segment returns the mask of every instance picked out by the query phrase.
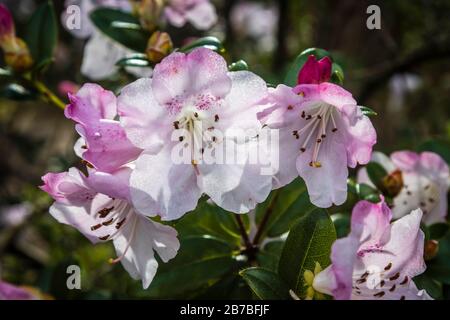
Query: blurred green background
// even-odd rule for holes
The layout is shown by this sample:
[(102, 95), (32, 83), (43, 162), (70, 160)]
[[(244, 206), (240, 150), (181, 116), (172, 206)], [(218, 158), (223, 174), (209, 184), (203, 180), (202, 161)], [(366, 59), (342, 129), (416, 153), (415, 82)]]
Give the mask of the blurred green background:
[[(214, 35), (223, 40), (227, 51), (225, 55), (229, 62), (245, 59), (253, 71), (272, 84), (281, 83), (290, 64), (300, 52), (309, 47), (317, 47), (329, 50), (345, 72), (344, 87), (352, 92), (360, 105), (369, 106), (379, 114), (372, 119), (378, 133), (378, 143), (375, 148), (386, 153), (400, 149), (417, 149), (433, 140), (432, 149), (448, 145), (450, 138), (450, 18), (450, 0), (377, 1), (351, 0), (344, 1), (304, 0), (257, 1), (213, 1), (217, 8), (220, 19), (213, 29), (202, 34)], [(215, 246), (221, 246), (219, 242), (197, 244), (195, 237), (182, 243), (178, 267), (163, 266), (159, 277), (147, 292), (142, 290), (140, 282), (132, 280), (120, 265), (111, 266), (106, 261), (115, 254), (110, 244), (93, 246), (75, 230), (58, 224), (47, 212), (52, 200), (37, 188), (40, 183), (40, 177), (48, 171), (61, 171), (80, 164), (73, 151), (73, 145), (77, 137), (73, 123), (65, 118), (62, 111), (53, 106), (34, 100), (11, 101), (0, 97), (0, 222), (0, 264), (1, 278), (10, 282), (34, 286), (58, 299), (83, 298), (129, 298), (250, 297), (250, 293), (234, 273), (228, 274), (220, 268), (229, 263), (234, 263), (232, 268), (239, 269), (239, 234), (233, 232), (236, 228), (235, 222), (223, 214), (212, 218), (219, 220), (220, 228), (228, 230), (231, 245), (216, 250), (237, 251), (234, 262), (216, 255), (204, 269), (195, 269), (192, 262), (203, 259), (192, 252), (205, 252)], [(90, 81), (79, 73), (83, 52), (84, 41), (73, 37), (61, 27), (55, 62), (47, 73), (45, 81), (56, 93), (60, 83), (67, 80), (80, 84)], [(27, 21), (40, 1), (26, 0), (3, 1), (14, 13), (19, 37), (23, 31)], [(66, 266), (77, 263), (82, 269), (82, 290), (66, 290)], [(375, 4), (381, 7), (381, 30), (369, 30), (366, 26), (367, 6)], [(197, 36), (202, 35), (188, 26), (181, 29), (168, 29), (176, 43), (181, 44), (186, 35)], [(116, 91), (120, 86), (132, 81), (132, 76), (120, 73), (115, 77), (101, 84)], [(189, 268), (210, 274), (208, 278), (201, 274), (189, 279), (184, 279), (178, 275)], [(199, 232), (187, 222), (180, 222), (179, 231), (186, 229), (186, 235), (194, 235)], [(64, 9), (64, 1), (54, 1), (58, 16)], [(204, 210), (207, 217), (213, 209), (208, 207)], [(233, 288), (233, 292), (223, 291), (224, 287)], [(0, 90), (5, 85), (0, 77)], [(198, 250), (182, 250), (191, 246)], [(194, 221), (194, 227), (202, 223)]]

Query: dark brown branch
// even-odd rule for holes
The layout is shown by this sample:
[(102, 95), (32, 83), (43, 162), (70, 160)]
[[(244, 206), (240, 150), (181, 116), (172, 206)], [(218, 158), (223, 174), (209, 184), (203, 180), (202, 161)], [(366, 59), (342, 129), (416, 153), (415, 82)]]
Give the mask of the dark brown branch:
[(234, 214), (235, 218), (237, 222), (242, 239), (247, 250), (251, 250), (253, 246), (250, 240), (243, 222), (241, 216), (238, 214)]
[(391, 63), (376, 69), (369, 77), (369, 79), (361, 90), (358, 99), (359, 104), (364, 104), (376, 90), (388, 81), (390, 77), (397, 73), (405, 72), (421, 64), (431, 61), (450, 57), (450, 40), (445, 41), (437, 41), (429, 43), (407, 56), (395, 60)]

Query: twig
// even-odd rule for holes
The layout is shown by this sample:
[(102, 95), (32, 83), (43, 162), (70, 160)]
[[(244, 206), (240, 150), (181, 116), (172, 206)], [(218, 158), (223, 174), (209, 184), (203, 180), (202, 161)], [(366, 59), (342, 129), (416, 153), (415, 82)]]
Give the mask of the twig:
[(65, 109), (66, 105), (63, 101), (56, 96), (45, 84), (40, 81), (32, 81), (33, 86), (34, 86), (41, 95), (45, 101), (50, 103), (59, 108), (64, 109)]
[(251, 250), (253, 246), (251, 241), (250, 240), (248, 235), (241, 217), (239, 214), (234, 214), (236, 220), (238, 225), (241, 236), (247, 250)]
[(279, 195), (278, 190), (277, 191), (276, 189), (275, 194), (264, 215), (257, 229), (257, 232), (253, 240), (253, 244), (254, 246), (258, 245), (268, 221), (273, 211), (273, 207)]
[(278, 0), (279, 10), (279, 14), (277, 34), (277, 46), (274, 52), (273, 63), (273, 70), (278, 71), (282, 68), (286, 61), (287, 51), (287, 35), (289, 28), (289, 0)]
[(358, 101), (359, 103), (364, 104), (373, 93), (381, 86), (393, 75), (400, 72), (404, 72), (420, 64), (430, 61), (450, 57), (450, 40), (445, 41), (437, 41), (429, 43), (405, 57), (397, 59), (383, 67), (374, 69), (376, 70), (366, 83), (359, 94)]

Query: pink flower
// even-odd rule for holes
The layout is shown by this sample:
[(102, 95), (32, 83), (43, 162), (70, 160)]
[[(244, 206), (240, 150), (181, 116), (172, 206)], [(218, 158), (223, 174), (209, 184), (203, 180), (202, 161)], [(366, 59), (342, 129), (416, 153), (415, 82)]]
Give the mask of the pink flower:
[(15, 36), (15, 27), (13, 19), (10, 12), (6, 6), (2, 4), (0, 4), (0, 43), (4, 41), (7, 38), (14, 38)]
[(167, 6), (164, 11), (166, 18), (168, 19), (169, 23), (176, 27), (183, 27), (188, 21), (196, 28), (200, 30), (205, 30), (211, 28), (217, 21), (217, 15), (214, 7), (209, 0), (169, 0)]
[(360, 201), (354, 208), (352, 213), (351, 232), (346, 238), (339, 239), (333, 244), (331, 258), (332, 264), (314, 278), (313, 286), (316, 291), (328, 294), (339, 300), (365, 300), (376, 299), (399, 300), (410, 300), (431, 299), (424, 290), (419, 291), (412, 280), (413, 277), (424, 272), (426, 267), (423, 259), (424, 235), (420, 228), (422, 212), (418, 209), (391, 224), (392, 213), (384, 201), (374, 204), (367, 201)]
[(66, 173), (49, 173), (43, 177), (44, 185), (40, 187), (52, 196), (56, 201), (50, 208), (50, 214), (61, 223), (75, 227), (93, 243), (113, 241), (118, 257), (110, 262), (114, 263), (121, 262), (124, 267), (134, 279), (142, 279), (143, 288), (148, 288), (157, 270), (158, 263), (154, 256), (154, 250), (158, 253), (161, 259), (166, 262), (175, 256), (179, 248), (179, 244), (175, 229), (155, 222), (145, 216), (138, 214), (128, 201), (128, 179), (131, 169), (123, 168), (112, 174), (93, 171), (89, 173), (89, 178), (73, 167)]
[(108, 91), (95, 84), (85, 84), (76, 95), (69, 94), (70, 103), (65, 110), (66, 117), (76, 122), (76, 129), (82, 138), (77, 144), (78, 149), (77, 153), (99, 171), (109, 172), (135, 159), (140, 154), (141, 150), (132, 145), (126, 136), (124, 129), (121, 126), (119, 121), (115, 120), (117, 113), (117, 100), (115, 95), (110, 91)]
[(39, 300), (39, 297), (32, 293), (30, 289), (22, 287), (19, 287), (1, 280), (0, 281), (0, 300)]
[(298, 84), (318, 84), (324, 82), (329, 82), (331, 76), (332, 66), (332, 62), (329, 57), (325, 57), (318, 61), (316, 59), (314, 55), (310, 55), (307, 60), (305, 64), (298, 74)]
[[(399, 151), (393, 153), (390, 158), (379, 152), (374, 153), (371, 161), (376, 162), (383, 166), (389, 174), (400, 172), (403, 180), (403, 186), (399, 194), (394, 197), (393, 216), (397, 219), (402, 217), (412, 210), (421, 208), (423, 213), (423, 222), (428, 225), (440, 222), (445, 222), (447, 213), (447, 194), (449, 189), (450, 183), (449, 167), (439, 155), (431, 152), (423, 152), (419, 154), (411, 151)], [(368, 184), (373, 186), (367, 174), (367, 170), (363, 167), (358, 173), (358, 182)]]
[(76, 146), (77, 154), (89, 162), (88, 177), (74, 167), (63, 173), (48, 173), (43, 177), (44, 185), (40, 187), (57, 201), (50, 207), (50, 214), (60, 222), (75, 227), (93, 243), (112, 240), (119, 257), (110, 262), (115, 263), (120, 262), (134, 279), (141, 279), (144, 289), (149, 286), (157, 270), (158, 263), (154, 256), (154, 250), (158, 253), (161, 259), (166, 262), (175, 256), (179, 248), (179, 243), (175, 229), (153, 221), (148, 217), (155, 216), (154, 212), (144, 215), (137, 213), (131, 203), (129, 179), (134, 166), (133, 162), (141, 151), (130, 143), (116, 117), (116, 96), (97, 85), (85, 84), (76, 96), (70, 96), (71, 104), (64, 110), (67, 117), (77, 122), (76, 128), (82, 137)]
[[(227, 73), (226, 61), (219, 55), (210, 50), (202, 48), (195, 50), (189, 54), (173, 53), (155, 67), (153, 79), (141, 79), (131, 84), (123, 89), (118, 101), (121, 120), (129, 139), (138, 147), (144, 150), (136, 162), (136, 167), (131, 177), (131, 197), (136, 208), (143, 213), (159, 213), (164, 220), (177, 219), (185, 213), (194, 209), (203, 192), (217, 204), (227, 210), (235, 212), (247, 212), (260, 202), (264, 201), (271, 189), (271, 176), (260, 174), (260, 164), (251, 161), (251, 156), (258, 152), (259, 145), (256, 136), (261, 126), (256, 117), (260, 101), (265, 97), (267, 90), (265, 82), (253, 73), (245, 71)], [(245, 137), (245, 129), (253, 132), (253, 137)], [(222, 155), (225, 161), (219, 161)], [(245, 142), (242, 138), (249, 138)]]
[(334, 204), (339, 205), (346, 201), (347, 193), (347, 187), (348, 167), (354, 168), (358, 164), (365, 164), (369, 162), (373, 145), (376, 143), (376, 132), (369, 118), (364, 115), (350, 93), (339, 86), (328, 82), (320, 82), (330, 78), (328, 74), (331, 70), (326, 58), (314, 64), (311, 59), (300, 71), (299, 79), (310, 84), (299, 84), (293, 89), (283, 85), (271, 90), (267, 100), (269, 107), (259, 115), (260, 120), (270, 129), (278, 129), (280, 137), (280, 170), (275, 175), (274, 188), (281, 187), (289, 183), (298, 175), (305, 180), (312, 203), (319, 207), (328, 207)]

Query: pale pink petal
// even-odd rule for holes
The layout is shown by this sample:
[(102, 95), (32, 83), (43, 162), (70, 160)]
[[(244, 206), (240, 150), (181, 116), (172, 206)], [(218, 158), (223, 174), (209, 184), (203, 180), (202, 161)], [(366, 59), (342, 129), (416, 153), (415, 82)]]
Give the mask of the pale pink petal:
[(175, 10), (169, 6), (164, 9), (164, 13), (170, 24), (176, 27), (181, 27), (185, 25), (187, 20), (186, 16)]
[(132, 278), (137, 279), (141, 279), (144, 290), (149, 287), (156, 273), (158, 266), (158, 262), (154, 255), (154, 251), (158, 252), (162, 260), (166, 262), (175, 256), (180, 246), (175, 229), (152, 221), (147, 217), (136, 214), (134, 214), (130, 221), (113, 241), (117, 254), (121, 259), (120, 261)]
[(136, 167), (132, 174), (130, 182), (131, 196), (135, 208), (140, 212), (147, 215), (160, 215), (163, 220), (171, 220), (178, 219), (187, 212), (195, 209), (202, 192), (197, 185), (197, 177), (194, 168), (191, 164), (175, 164), (171, 156), (173, 144), (169, 144), (157, 154), (153, 155), (145, 153), (141, 154), (136, 163)]
[(324, 139), (321, 145), (320, 158), (321, 167), (317, 168), (310, 165), (313, 153), (313, 148), (307, 148), (305, 152), (300, 152), (299, 156), (297, 159), (296, 166), (300, 176), (304, 179), (309, 193), (311, 202), (318, 207), (326, 208), (332, 206), (333, 204), (338, 205), (344, 203), (347, 197), (347, 179), (348, 175), (347, 160), (344, 141), (341, 133), (338, 131), (331, 137)]
[(173, 120), (169, 117), (166, 109), (159, 105), (153, 95), (152, 88), (152, 79), (144, 78), (134, 82), (122, 89), (118, 101), (118, 106), (121, 123), (125, 130), (127, 135), (131, 142), (138, 147), (146, 150), (146, 152), (158, 152), (162, 147), (165, 140), (170, 139), (170, 132), (173, 128)]
[[(206, 48), (198, 48), (188, 54), (178, 53), (180, 52), (173, 53), (167, 57), (159, 64), (154, 69), (152, 86), (154, 95), (159, 103), (165, 106), (170, 113), (175, 114), (179, 112), (183, 106), (181, 103), (188, 98), (194, 98), (201, 101), (205, 99), (223, 98), (229, 92), (231, 85), (231, 81), (227, 75), (227, 65), (225, 60), (218, 54)], [(202, 110), (208, 107), (202, 106)]]
[(422, 152), (420, 155), (420, 162), (421, 172), (427, 176), (434, 181), (442, 185), (449, 185), (449, 168), (447, 164), (438, 154), (431, 152)]
[(232, 82), (231, 90), (226, 97), (226, 105), (221, 112), (221, 119), (219, 123), (220, 128), (232, 130), (233, 128), (243, 130), (258, 130), (262, 127), (256, 115), (262, 106), (261, 101), (267, 96), (267, 87), (265, 81), (257, 75), (247, 71), (240, 71), (236, 72), (230, 72), (228, 75)]
[(48, 173), (41, 178), (45, 184), (39, 187), (46, 192), (56, 201), (65, 204), (82, 206), (91, 201), (97, 192), (90, 189), (86, 184), (86, 178), (81, 172), (74, 168), (70, 168), (69, 172), (59, 173)]
[(103, 89), (100, 85), (88, 83), (84, 85), (75, 95), (69, 95), (70, 103), (64, 111), (67, 118), (71, 119), (80, 124), (87, 125), (94, 123), (101, 119), (108, 119), (113, 120), (117, 113), (117, 109), (116, 98), (113, 92)]
[(212, 27), (217, 21), (217, 16), (215, 8), (209, 1), (204, 1), (196, 5), (190, 10), (186, 11), (186, 19), (197, 29), (202, 30), (206, 30)]
[(66, 117), (77, 122), (76, 129), (85, 141), (85, 145), (81, 146), (83, 159), (87, 161), (100, 170), (110, 172), (121, 166), (135, 159), (141, 150), (131, 144), (119, 122), (114, 119), (117, 113), (117, 107), (116, 98), (113, 93), (93, 84), (85, 84), (76, 95), (70, 95), (70, 104), (65, 110)]
[(363, 114), (360, 108), (354, 105), (345, 105), (341, 108), (342, 122), (345, 127), (347, 155), (347, 165), (352, 168), (355, 168), (357, 164), (366, 164), (370, 161), (373, 147), (376, 143), (377, 137), (376, 132), (369, 118)]
[(396, 167), (401, 170), (404, 171), (411, 171), (415, 170), (416, 166), (418, 163), (420, 159), (420, 157), (417, 153), (409, 151), (398, 151), (391, 154), (391, 159)]

